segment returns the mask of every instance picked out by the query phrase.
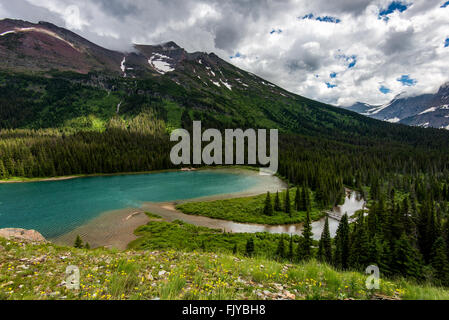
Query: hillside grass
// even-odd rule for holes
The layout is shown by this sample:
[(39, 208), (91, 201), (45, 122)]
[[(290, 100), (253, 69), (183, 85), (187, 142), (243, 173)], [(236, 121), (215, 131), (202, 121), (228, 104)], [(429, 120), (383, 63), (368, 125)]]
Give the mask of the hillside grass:
[[(355, 272), (339, 272), (328, 266), (315, 261), (299, 264), (284, 264), (258, 257), (250, 258), (221, 253), (187, 252), (170, 250), (162, 251), (127, 251), (121, 252), (103, 249), (89, 250), (57, 246), (52, 244), (32, 243), (0, 239), (0, 299), (18, 299), (59, 300), (64, 299), (97, 300), (182, 299), (193, 300), (222, 299), (226, 300), (243, 299), (411, 299), (449, 299), (449, 290), (424, 285), (420, 286), (401, 279), (391, 280), (381, 279), (380, 289), (375, 291), (367, 290), (365, 286), (366, 275)], [(80, 270), (80, 290), (69, 290), (65, 288), (66, 268), (70, 265), (78, 266)]]
[[(192, 225), (178, 220), (171, 222), (153, 220), (158, 218), (150, 213), (146, 213), (152, 220), (147, 224), (136, 229), (135, 233), (139, 238), (131, 242), (127, 247), (131, 249), (142, 250), (166, 250), (171, 249), (185, 251), (191, 251), (200, 250), (210, 252), (232, 253), (236, 250), (236, 253), (244, 254), (246, 250), (246, 243), (251, 237), (255, 243), (255, 253), (260, 256), (272, 259), (276, 258), (276, 251), (280, 238), (284, 239), (285, 246), (288, 246), (289, 236), (284, 234), (258, 233), (226, 233), (219, 229), (213, 229)], [(297, 246), (299, 242), (299, 236), (293, 236), (295, 255), (297, 250)]]
[[(219, 219), (245, 223), (251, 223), (273, 225), (278, 225), (299, 223), (303, 223), (306, 218), (306, 212), (299, 212), (294, 209), (294, 203), (296, 188), (290, 189), (290, 199), (292, 211), (291, 215), (284, 212), (276, 212), (271, 216), (265, 215), (263, 211), (266, 197), (266, 194), (255, 196), (229, 199), (212, 201), (196, 202), (188, 202), (176, 206), (176, 208), (186, 214), (204, 216)], [(324, 215), (323, 209), (318, 207), (313, 200), (313, 194), (311, 191), (312, 209), (310, 213), (310, 217), (312, 221), (322, 218)], [(286, 191), (279, 192), (281, 204), (283, 207)], [(274, 205), (275, 194), (271, 194), (272, 205)]]

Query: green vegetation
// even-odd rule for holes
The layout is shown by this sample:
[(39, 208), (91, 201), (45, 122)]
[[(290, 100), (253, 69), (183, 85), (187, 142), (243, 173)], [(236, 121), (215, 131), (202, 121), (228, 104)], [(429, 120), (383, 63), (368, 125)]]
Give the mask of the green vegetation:
[[(103, 249), (87, 250), (52, 245), (10, 241), (0, 238), (0, 299), (23, 300), (31, 299), (46, 300), (73, 299), (91, 300), (160, 299), (328, 299), (449, 299), (449, 291), (427, 285), (417, 285), (402, 279), (388, 280), (382, 276), (379, 290), (367, 290), (365, 286), (366, 275), (355, 272), (340, 272), (327, 265), (313, 260), (295, 265), (281, 263), (259, 257), (250, 258), (222, 253), (167, 251), (130, 251), (120, 252)], [(65, 288), (66, 268), (70, 265), (78, 266), (80, 270), (80, 290), (69, 290)]]
[[(276, 203), (276, 196), (285, 200), (278, 200), (284, 204), (282, 209), (279, 204), (279, 208), (274, 208), (266, 214), (267, 204), (267, 195), (261, 195), (257, 196), (212, 201), (200, 202), (190, 202), (178, 205), (176, 208), (184, 213), (194, 215), (200, 215), (218, 219), (247, 223), (253, 223), (274, 225), (298, 223), (304, 222), (306, 217), (306, 212), (290, 209), (290, 213), (285, 212), (287, 195), (287, 190), (274, 196), (269, 194), (271, 203)], [(323, 216), (322, 209), (316, 203), (312, 203), (310, 209), (311, 209), (310, 216), (312, 220), (317, 220)], [(288, 190), (290, 195), (288, 199), (290, 204), (289, 208), (293, 208), (294, 202), (294, 196), (297, 188)]]

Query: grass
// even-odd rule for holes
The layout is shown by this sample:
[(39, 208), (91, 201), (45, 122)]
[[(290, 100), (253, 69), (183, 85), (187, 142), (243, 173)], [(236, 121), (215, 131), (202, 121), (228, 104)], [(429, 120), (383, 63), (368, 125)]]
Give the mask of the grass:
[[(201, 202), (190, 202), (178, 205), (176, 208), (186, 214), (206, 216), (212, 218), (245, 223), (252, 223), (274, 225), (301, 223), (305, 221), (306, 216), (306, 212), (300, 212), (293, 210), (296, 189), (290, 189), (290, 196), (292, 211), (291, 216), (284, 212), (275, 212), (273, 216), (265, 215), (263, 212), (266, 194), (256, 196), (221, 200)], [(318, 220), (324, 216), (322, 210), (314, 203), (310, 214), (311, 220)], [(286, 191), (280, 193), (281, 204), (284, 202)], [(272, 204), (274, 204), (275, 195), (271, 194)]]
[[(255, 254), (271, 259), (276, 258), (276, 251), (280, 239), (283, 238), (286, 247), (288, 237), (285, 235), (265, 233), (225, 233), (218, 229), (212, 229), (196, 226), (177, 220), (173, 222), (157, 221), (152, 220), (146, 225), (139, 227), (134, 233), (140, 237), (129, 244), (128, 248), (139, 250), (165, 250), (172, 249), (184, 251), (193, 251), (198, 250), (212, 252), (232, 253), (236, 249), (237, 253), (245, 254), (247, 240), (253, 238), (255, 245)], [(295, 253), (296, 253), (299, 236), (293, 236)], [(156, 217), (150, 216), (150, 218), (158, 219)]]
[[(218, 299), (369, 299), (376, 297), (387, 299), (449, 299), (449, 290), (425, 285), (421, 286), (401, 279), (393, 280), (381, 279), (379, 290), (372, 291), (365, 288), (366, 275), (355, 272), (340, 272), (327, 265), (315, 261), (299, 264), (284, 264), (260, 257), (250, 258), (223, 253), (187, 252), (170, 250), (158, 251), (136, 251), (130, 250), (122, 252), (104, 249), (89, 250), (58, 246), (51, 244), (19, 242), (0, 239), (0, 299), (26, 300), (30, 299), (47, 300), (75, 299), (84, 300), (193, 299), (197, 300)], [(70, 290), (65, 287), (66, 269), (70, 264), (80, 268), (80, 290)]]

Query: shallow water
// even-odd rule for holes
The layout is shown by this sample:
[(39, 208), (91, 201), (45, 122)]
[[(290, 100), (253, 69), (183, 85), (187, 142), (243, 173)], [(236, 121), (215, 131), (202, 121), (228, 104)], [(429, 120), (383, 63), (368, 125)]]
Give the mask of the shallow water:
[(263, 192), (282, 189), (283, 184), (278, 178), (266, 176), (259, 176), (256, 171), (232, 170), (204, 170), (188, 172), (169, 172), (149, 174), (103, 176), (57, 181), (9, 184), (0, 184), (0, 228), (20, 228), (37, 230), (47, 238), (54, 238), (67, 233), (83, 225), (107, 211), (129, 208), (139, 208), (146, 202), (162, 202), (182, 200), (218, 195), (251, 192)]
[[(178, 219), (191, 224), (212, 228), (225, 230), (226, 232), (241, 233), (252, 233), (265, 232), (281, 234), (279, 233), (294, 235), (302, 235), (303, 224), (277, 225), (249, 224), (245, 223), (239, 223), (230, 221), (214, 219), (202, 216), (191, 215), (187, 215), (175, 210), (172, 204), (167, 204), (147, 203), (142, 207), (161, 216), (164, 220), (171, 221)], [(356, 211), (363, 209), (365, 206), (365, 202), (357, 192), (349, 191), (346, 196), (344, 204), (336, 207), (332, 210), (333, 216), (340, 217), (346, 213), (350, 216), (354, 215)], [(324, 227), (325, 218), (312, 223), (313, 238), (319, 240)], [(331, 237), (335, 236), (339, 224), (339, 220), (333, 218), (329, 218), (329, 226)]]

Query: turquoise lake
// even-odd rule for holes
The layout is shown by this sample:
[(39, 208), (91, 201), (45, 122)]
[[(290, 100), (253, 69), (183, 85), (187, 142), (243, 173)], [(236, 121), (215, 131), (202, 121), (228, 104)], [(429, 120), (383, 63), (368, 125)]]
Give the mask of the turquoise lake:
[(211, 170), (186, 172), (171, 172), (147, 174), (90, 177), (59, 181), (51, 181), (27, 183), (0, 184), (0, 228), (20, 228), (37, 230), (47, 238), (53, 238), (66, 233), (84, 224), (104, 212), (132, 207), (137, 208), (141, 206), (143, 202), (161, 202), (181, 200), (224, 194), (243, 192), (263, 183), (264, 177), (254, 174), (246, 174), (230, 173)]

